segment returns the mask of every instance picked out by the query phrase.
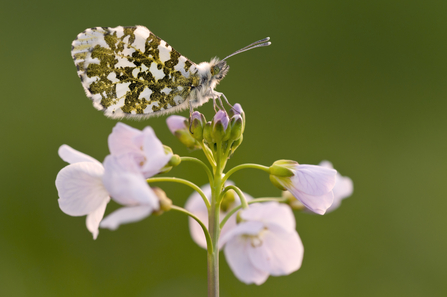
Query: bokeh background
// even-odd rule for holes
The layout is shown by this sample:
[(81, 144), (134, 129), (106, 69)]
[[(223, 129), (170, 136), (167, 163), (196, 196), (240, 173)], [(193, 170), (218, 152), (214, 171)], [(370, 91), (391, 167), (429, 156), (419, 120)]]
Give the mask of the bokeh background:
[[(0, 157), (0, 296), (134, 296), (139, 297), (206, 296), (206, 253), (190, 239), (185, 215), (173, 212), (120, 227), (117, 231), (102, 230), (96, 242), (86, 229), (84, 217), (70, 217), (59, 211), (54, 183), (57, 172), (66, 165), (57, 155), (58, 146), (67, 144), (100, 160), (108, 154), (107, 137), (116, 121), (105, 118), (85, 96), (70, 55), (71, 41), (84, 29), (95, 26), (144, 25), (190, 59), (198, 63), (216, 56), (223, 57), (255, 40), (271, 36), (272, 46), (248, 52), (228, 59), (231, 71), (218, 87), (232, 103), (241, 102), (248, 120), (243, 144), (229, 162), (230, 167), (245, 162), (269, 165), (277, 159), (293, 159), (305, 164), (317, 164), (324, 159), (332, 161), (337, 170), (354, 180), (354, 195), (344, 201), (339, 209), (325, 216), (296, 213), (297, 229), (305, 246), (303, 268), (289, 276), (271, 277), (263, 286), (246, 285), (236, 280), (221, 254), (221, 296), (446, 296), (447, 241), (446, 237), (447, 119), (447, 2), (438, 0), (314, 1), (91, 1), (79, 0), (70, 2), (44, 0), (39, 1), (3, 1), (0, 16), (2, 27), (0, 52), (1, 64), (0, 78), (2, 107)], [(265, 174), (254, 170), (245, 170), (234, 175), (233, 180), (245, 191), (256, 197), (279, 195)], [(139, 130), (150, 124), (162, 141), (180, 155), (190, 154), (167, 130), (164, 116), (142, 122), (124, 121)], [(189, 179), (200, 185), (206, 182), (206, 176), (196, 165), (184, 163), (167, 174)], [(163, 188), (176, 204), (183, 205), (192, 190), (183, 186), (162, 184)], [(212, 104), (208, 103), (199, 110), (212, 118)], [(203, 159), (199, 151), (191, 155)]]

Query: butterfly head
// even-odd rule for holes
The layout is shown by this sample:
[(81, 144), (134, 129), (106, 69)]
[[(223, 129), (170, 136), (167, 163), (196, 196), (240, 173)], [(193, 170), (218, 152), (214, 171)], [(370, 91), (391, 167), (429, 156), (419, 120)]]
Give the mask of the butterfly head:
[(216, 82), (215, 83), (217, 84), (225, 77), (229, 70), (229, 66), (227, 65), (226, 61), (223, 60), (213, 59), (210, 63), (211, 80)]

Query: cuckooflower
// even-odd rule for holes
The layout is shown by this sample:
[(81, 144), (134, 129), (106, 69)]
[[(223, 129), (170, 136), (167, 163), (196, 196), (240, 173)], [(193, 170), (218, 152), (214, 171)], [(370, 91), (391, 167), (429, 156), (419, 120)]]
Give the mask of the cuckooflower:
[[(61, 146), (59, 153), (62, 159), (72, 164), (62, 169), (56, 179), (56, 186), (60, 197), (59, 202), (60, 208), (66, 213), (73, 216), (87, 215), (87, 228), (92, 233), (95, 239), (98, 234), (98, 226), (115, 230), (120, 224), (139, 221), (159, 209), (158, 197), (148, 185), (145, 179), (159, 173), (171, 158), (172, 153), (165, 153), (165, 149), (151, 128), (147, 126), (142, 132), (119, 122), (114, 128), (109, 138), (109, 148), (112, 154), (106, 157), (104, 161), (104, 166), (96, 160), (65, 145)], [(102, 220), (107, 203), (110, 201), (110, 197), (124, 207), (114, 212)]]
[(323, 215), (332, 204), (334, 199), (334, 195), (332, 191), (335, 184), (336, 170), (314, 165), (301, 165), (294, 161), (285, 160), (281, 160), (275, 162), (270, 168), (270, 180), (278, 187), (283, 190), (287, 190), (310, 210), (318, 214)]
[(254, 283), (259, 285), (265, 282), (269, 275), (275, 276), (286, 275), (298, 270), (301, 266), (304, 250), (302, 243), (295, 229), (295, 219), (291, 210), (288, 206), (280, 204), (276, 202), (270, 202), (261, 204), (251, 204), (249, 208), (241, 211), (239, 217), (243, 220), (237, 226), (230, 230), (221, 238), (222, 244), (225, 244), (224, 253), (228, 263), (233, 272), (239, 280), (247, 284)]
[(131, 155), (145, 178), (148, 178), (160, 172), (160, 171), (169, 161), (172, 156), (169, 152), (167, 155), (160, 140), (156, 136), (152, 128), (150, 127), (146, 127), (141, 131), (119, 122), (116, 124), (108, 138), (108, 143), (111, 154), (117, 156), (127, 154)]
[[(195, 192), (187, 199), (185, 206), (186, 209), (195, 215), (203, 222), (206, 227), (208, 227), (208, 213), (207, 208), (202, 198), (199, 193)], [(192, 239), (202, 248), (206, 249), (207, 247), (205, 236), (201, 227), (195, 220), (189, 217), (189, 227)], [(221, 221), (229, 211), (240, 204), (237, 194), (236, 194), (231, 190), (226, 193), (221, 206), (220, 219)], [(230, 230), (236, 226), (236, 215), (232, 215), (225, 224), (220, 233), (221, 237)], [(202, 190), (209, 201), (211, 197), (211, 186), (208, 184), (201, 187)], [(254, 199), (248, 193), (243, 193), (247, 201)], [(230, 180), (226, 185), (227, 186), (233, 184)]]
[(73, 216), (87, 216), (86, 221), (87, 229), (93, 234), (93, 238), (96, 239), (99, 232), (98, 227), (104, 215), (107, 203), (110, 201), (110, 196), (103, 183), (104, 167), (99, 161), (66, 145), (62, 145), (58, 151), (59, 155), (62, 159), (70, 164), (59, 171), (56, 180), (56, 185), (59, 197), (58, 202), (61, 209), (64, 213)]

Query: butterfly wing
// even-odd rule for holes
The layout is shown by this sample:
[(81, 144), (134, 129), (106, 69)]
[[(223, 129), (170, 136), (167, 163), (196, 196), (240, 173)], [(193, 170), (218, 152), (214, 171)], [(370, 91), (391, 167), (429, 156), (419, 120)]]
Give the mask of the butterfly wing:
[(99, 110), (104, 111), (105, 115), (114, 118), (132, 117), (137, 118), (143, 118), (188, 108), (187, 100), (192, 88), (198, 86), (199, 78), (196, 65), (185, 57), (181, 55), (164, 41), (156, 36), (143, 26), (127, 27), (106, 28), (100, 27), (88, 29), (78, 35), (72, 44), (72, 56), (77, 67), (82, 84), (88, 97), (93, 100), (93, 105)]

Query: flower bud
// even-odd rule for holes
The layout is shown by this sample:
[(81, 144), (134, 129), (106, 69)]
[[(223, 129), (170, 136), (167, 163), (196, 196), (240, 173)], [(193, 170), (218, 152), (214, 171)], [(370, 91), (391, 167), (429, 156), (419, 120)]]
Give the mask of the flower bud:
[(238, 138), (240, 139), (235, 140), (231, 145), (230, 156), (233, 154), (235, 150), (239, 147), (243, 140), (243, 135), (242, 135)]
[(236, 103), (237, 104), (234, 104), (233, 108), (229, 111), (230, 117), (241, 116), (242, 120), (242, 133), (244, 132), (245, 128), (245, 113), (242, 108), (240, 104)]
[(232, 117), (236, 115), (241, 115), (243, 117), (245, 114), (240, 104), (239, 103), (235, 103), (237, 104), (234, 104), (233, 108), (229, 111), (229, 115)]
[(212, 122), (207, 122), (204, 127), (203, 130), (203, 137), (206, 141), (206, 142), (210, 144), (214, 143), (212, 135)]
[(179, 155), (173, 154), (173, 152), (171, 148), (165, 145), (163, 145), (163, 148), (166, 155), (170, 154), (172, 155), (171, 158), (165, 166), (160, 170), (159, 174), (168, 172), (173, 168), (171, 167), (177, 166), (181, 163), (181, 159)]
[(198, 141), (201, 142), (203, 139), (203, 127), (206, 122), (206, 120), (204, 116), (200, 113), (196, 111), (190, 116), (191, 125), (190, 128), (192, 136)]
[(228, 129), (229, 124), (229, 120), (228, 116), (226, 112), (222, 110), (219, 110), (216, 114), (213, 119), (213, 124), (212, 136), (215, 143), (227, 140), (229, 137), (230, 129)]
[(167, 165), (173, 167), (177, 166), (181, 163), (181, 159), (179, 155), (175, 154), (173, 154), (170, 160)]
[(169, 116), (166, 120), (167, 125), (172, 134), (175, 135), (175, 132), (179, 130), (183, 130), (186, 129), (186, 124), (184, 123), (188, 120), (184, 117), (176, 115), (171, 115), (173, 116)]
[(236, 140), (240, 138), (242, 134), (243, 126), (243, 120), (241, 116), (240, 115), (236, 115), (231, 118), (231, 131), (229, 139), (232, 140)]
[(166, 121), (169, 129), (170, 129), (171, 133), (179, 139), (187, 148), (191, 149), (195, 149), (200, 147), (196, 140), (191, 134), (189, 131), (189, 125), (188, 121), (189, 120), (184, 117), (179, 116), (175, 115), (171, 115), (173, 116), (168, 117)]
[(220, 205), (221, 211), (226, 212), (230, 210), (233, 206), (235, 201), (235, 192), (232, 190), (228, 190), (224, 195), (222, 199), (221, 206)]
[(156, 187), (152, 188), (153, 191), (156, 195), (159, 201), (159, 202), (160, 207), (159, 210), (154, 212), (155, 215), (161, 215), (163, 212), (168, 211), (171, 209), (172, 205), (172, 200), (167, 197), (165, 192), (160, 188)]

